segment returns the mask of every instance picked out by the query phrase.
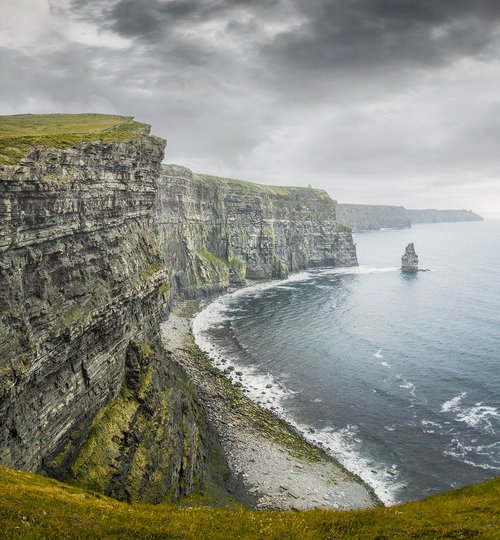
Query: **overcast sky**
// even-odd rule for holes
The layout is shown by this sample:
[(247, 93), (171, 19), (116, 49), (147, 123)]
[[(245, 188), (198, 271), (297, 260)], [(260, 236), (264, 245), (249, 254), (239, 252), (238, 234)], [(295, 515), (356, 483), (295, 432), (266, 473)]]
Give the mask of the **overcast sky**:
[(153, 125), (153, 133), (168, 139), (166, 161), (181, 164), (198, 171), (269, 183), (323, 187), (342, 202), (401, 204), (410, 207), (471, 208), (488, 215), (500, 214), (500, 0), (0, 0), (0, 114), (59, 112), (98, 112), (130, 115)]

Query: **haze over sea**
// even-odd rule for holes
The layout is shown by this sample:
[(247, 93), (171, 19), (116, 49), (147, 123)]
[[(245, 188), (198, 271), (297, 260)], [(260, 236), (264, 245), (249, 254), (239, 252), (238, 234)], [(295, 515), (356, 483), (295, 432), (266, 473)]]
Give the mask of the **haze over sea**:
[[(234, 380), (243, 383), (246, 393), (299, 428), (307, 438), (323, 445), (335, 458), (370, 484), (385, 503), (416, 499), (444, 490), (484, 480), (500, 473), (500, 277), (500, 221), (488, 221), (475, 223), (421, 224), (410, 229), (356, 234), (359, 269), (320, 269), (297, 274), (284, 281), (260, 284), (227, 295), (210, 304), (195, 319), (192, 326), (199, 345), (212, 356), (214, 363)], [(422, 267), (433, 271), (404, 276), (398, 269), (405, 246), (413, 240)]]

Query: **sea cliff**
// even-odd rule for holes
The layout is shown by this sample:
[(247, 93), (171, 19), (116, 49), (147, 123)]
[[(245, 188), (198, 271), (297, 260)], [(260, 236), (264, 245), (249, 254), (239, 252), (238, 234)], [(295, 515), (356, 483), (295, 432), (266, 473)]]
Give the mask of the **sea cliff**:
[[(350, 230), (336, 222), (334, 202), (321, 190), (264, 186), (195, 174), (179, 166), (161, 166), (166, 141), (150, 136), (148, 127), (125, 118), (88, 115), (23, 116), (23, 129), (8, 137), (22, 117), (1, 118), (0, 207), (0, 465), (40, 472), (123, 499), (153, 502), (172, 500), (209, 488), (214, 497), (223, 499), (235, 486), (220, 442), (187, 375), (161, 346), (158, 327), (178, 298), (195, 298), (225, 291), (230, 284), (243, 285), (246, 278), (264, 279), (285, 277), (290, 272), (313, 266), (358, 264)], [(29, 133), (32, 125), (41, 126), (34, 139)], [(111, 125), (100, 131), (97, 125), (104, 119)]]
[(162, 169), (158, 187), (156, 215), (163, 255), (168, 262), (173, 290), (182, 297), (195, 297), (225, 290), (229, 284), (238, 285), (244, 284), (246, 278), (255, 279), (286, 278), (288, 273), (315, 266), (348, 266), (357, 265), (356, 253), (350, 230), (337, 221), (334, 202), (325, 191), (305, 188), (259, 185), (244, 181), (197, 174), (186, 168), (174, 165), (165, 165)]
[(483, 218), (470, 210), (447, 210), (427, 209), (421, 210), (407, 209), (402, 206), (374, 205), (356, 204), (347, 204), (339, 203), (337, 206), (337, 216), (340, 222), (357, 232), (361, 231), (376, 230), (387, 228), (397, 229), (410, 228), (412, 224), (421, 223), (455, 222), (466, 221), (482, 221)]

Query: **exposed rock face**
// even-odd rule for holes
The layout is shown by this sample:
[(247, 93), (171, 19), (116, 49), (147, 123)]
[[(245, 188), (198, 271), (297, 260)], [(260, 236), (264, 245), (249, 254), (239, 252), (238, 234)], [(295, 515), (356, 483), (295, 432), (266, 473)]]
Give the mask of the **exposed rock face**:
[[(77, 148), (38, 151), (19, 166), (2, 167), (0, 182), (0, 464), (25, 470), (45, 471), (62, 478), (68, 469), (76, 479), (83, 479), (83, 469), (93, 469), (98, 479), (88, 476), (93, 486), (113, 495), (158, 501), (167, 495), (171, 499), (190, 492), (194, 482), (201, 482), (206, 471), (206, 460), (213, 447), (201, 409), (182, 374), (171, 365), (157, 342), (160, 321), (170, 299), (168, 271), (156, 237), (151, 214), (165, 141), (145, 135), (126, 143), (86, 143)], [(138, 341), (151, 350), (134, 369), (130, 362)], [(111, 416), (120, 421), (112, 427), (108, 421)], [(92, 436), (83, 444), (91, 428)]]
[(414, 244), (410, 243), (405, 247), (405, 252), (401, 258), (402, 262), (401, 270), (404, 272), (418, 272), (418, 256), (415, 251)]
[(176, 296), (195, 297), (225, 290), (229, 284), (243, 284), (246, 278), (278, 278), (308, 266), (358, 264), (350, 230), (336, 222), (334, 202), (322, 191), (297, 188), (275, 188), (196, 175), (181, 167), (161, 167), (165, 142), (144, 132), (129, 142), (89, 142), (65, 149), (37, 149), (15, 166), (0, 166), (0, 463), (5, 466), (46, 473), (84, 485), (122, 499), (150, 501), (174, 500), (210, 483), (223, 493), (228, 479), (225, 457), (201, 406), (184, 373), (174, 365), (158, 343), (159, 324)]
[(339, 204), (337, 206), (337, 216), (340, 222), (346, 225), (355, 231), (380, 230), (378, 229), (389, 228), (397, 229), (404, 228), (410, 228), (413, 223), (426, 223), (447, 222), (470, 221), (481, 221), (482, 217), (469, 210), (415, 210), (407, 209), (401, 206), (374, 205), (354, 204)]
[(421, 210), (407, 209), (406, 212), (412, 223), (427, 223), (450, 222), (477, 221), (481, 221), (484, 219), (479, 215), (470, 210), (460, 209), (462, 210), (445, 210), (427, 209)]
[(185, 296), (195, 296), (202, 293), (225, 289), (229, 283), (242, 284), (246, 278), (260, 279), (283, 278), (290, 272), (321, 265), (342, 266), (357, 265), (356, 251), (352, 239), (351, 231), (337, 222), (334, 202), (325, 191), (306, 188), (263, 186), (246, 182), (195, 174), (183, 167), (168, 165), (163, 168), (159, 188), (157, 206), (157, 221), (161, 232), (163, 252), (172, 274), (173, 288)]
[(384, 228), (391, 228), (398, 229), (411, 227), (411, 221), (404, 207), (400, 206), (376, 205), (354, 204), (339, 204), (337, 206), (337, 214), (339, 221), (356, 231), (378, 230)]

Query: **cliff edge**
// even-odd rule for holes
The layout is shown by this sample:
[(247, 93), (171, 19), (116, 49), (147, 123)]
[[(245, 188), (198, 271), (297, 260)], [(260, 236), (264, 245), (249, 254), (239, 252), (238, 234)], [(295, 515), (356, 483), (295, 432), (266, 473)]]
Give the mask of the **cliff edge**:
[(99, 115), (22, 115), (0, 119), (0, 465), (47, 474), (124, 500), (154, 502), (175, 500), (193, 493), (209, 493), (212, 499), (225, 500), (235, 487), (219, 440), (187, 375), (160, 346), (159, 328), (176, 299), (200, 297), (224, 291), (231, 284), (242, 285), (247, 277), (267, 279), (312, 266), (358, 264), (350, 230), (336, 222), (334, 203), (325, 192), (307, 189), (271, 187), (195, 174), (182, 167), (161, 165), (166, 142), (149, 134), (149, 127), (126, 117)]

